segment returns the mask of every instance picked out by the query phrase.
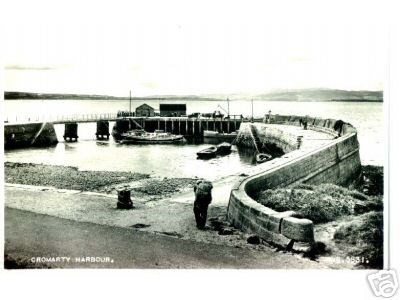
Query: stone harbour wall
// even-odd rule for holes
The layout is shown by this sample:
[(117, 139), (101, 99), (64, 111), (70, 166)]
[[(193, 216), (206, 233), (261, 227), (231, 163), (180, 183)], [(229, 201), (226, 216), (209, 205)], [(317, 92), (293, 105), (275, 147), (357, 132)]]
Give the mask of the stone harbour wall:
[(242, 123), (238, 135), (236, 139), (236, 145), (245, 147), (250, 148), (254, 148), (254, 144), (253, 140), (251, 136), (251, 132), (250, 126), (253, 126), (256, 131), (261, 143), (264, 144), (272, 144), (279, 148), (285, 153), (291, 152), (297, 148), (297, 136), (294, 135), (279, 128), (267, 127), (259, 123)]
[(5, 149), (31, 147), (41, 147), (54, 145), (58, 143), (58, 141), (54, 127), (53, 123), (29, 123), (25, 124), (4, 124), (4, 145)]
[[(308, 242), (314, 242), (313, 225), (312, 220), (297, 218), (293, 211), (277, 212), (259, 203), (255, 200), (257, 194), (262, 190), (285, 187), (290, 187), (302, 183), (316, 184), (331, 183), (346, 186), (356, 185), (361, 180), (361, 164), (359, 154), (359, 145), (355, 128), (349, 124), (339, 121), (328, 119), (308, 118), (308, 129), (328, 133), (332, 138), (322, 145), (297, 150), (297, 136), (292, 133), (286, 133), (278, 128), (273, 130), (269, 127), (265, 128), (265, 123), (252, 123), (256, 128), (261, 140), (272, 142), (284, 147), (285, 155), (272, 161), (265, 163), (265, 168), (259, 172), (241, 180), (232, 188), (227, 214), (228, 220), (236, 227), (248, 232), (254, 233), (266, 240), (290, 240)], [(291, 125), (299, 127), (299, 120), (303, 117), (283, 116), (275, 116), (270, 118), (269, 124), (276, 124)], [(240, 130), (246, 135), (250, 123), (243, 123)]]

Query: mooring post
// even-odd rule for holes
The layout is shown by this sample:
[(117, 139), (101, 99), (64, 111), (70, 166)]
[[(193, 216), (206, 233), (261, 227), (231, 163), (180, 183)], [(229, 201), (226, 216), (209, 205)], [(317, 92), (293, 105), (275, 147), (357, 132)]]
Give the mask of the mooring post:
[(202, 130), (202, 122), (200, 118), (199, 120), (199, 134), (201, 134)]

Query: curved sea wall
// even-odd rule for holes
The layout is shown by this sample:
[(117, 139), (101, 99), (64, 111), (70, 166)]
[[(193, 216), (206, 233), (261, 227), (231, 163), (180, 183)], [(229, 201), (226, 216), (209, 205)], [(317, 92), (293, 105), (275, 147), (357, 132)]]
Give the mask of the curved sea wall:
[[(254, 200), (260, 191), (275, 188), (290, 187), (302, 183), (314, 184), (331, 183), (346, 186), (356, 185), (361, 177), (361, 164), (359, 154), (359, 146), (356, 129), (349, 124), (339, 120), (312, 118), (307, 118), (307, 131), (300, 127), (300, 120), (305, 121), (306, 117), (288, 116), (271, 116), (262, 123), (242, 123), (238, 137), (238, 146), (249, 146), (249, 135), (252, 127), (262, 143), (272, 143), (280, 146), (286, 154), (282, 156), (257, 167), (257, 172), (241, 180), (232, 188), (227, 214), (229, 221), (236, 227), (248, 232), (254, 233), (266, 240), (278, 241), (289, 240), (308, 242), (314, 242), (313, 222), (307, 219), (297, 218), (293, 211), (277, 212), (261, 204)], [(310, 131), (321, 132), (326, 138), (319, 141), (305, 138), (298, 150), (298, 136), (313, 133)]]
[(29, 123), (25, 124), (4, 124), (4, 145), (5, 149), (16, 148), (31, 147), (29, 146), (36, 147), (49, 146), (54, 145), (58, 143), (58, 141), (54, 127), (53, 123)]

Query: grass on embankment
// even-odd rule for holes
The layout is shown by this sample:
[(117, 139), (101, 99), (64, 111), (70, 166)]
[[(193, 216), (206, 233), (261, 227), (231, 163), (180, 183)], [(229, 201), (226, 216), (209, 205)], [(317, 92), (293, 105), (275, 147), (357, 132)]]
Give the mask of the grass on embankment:
[(340, 217), (348, 215), (357, 214), (372, 210), (381, 210), (383, 206), (381, 197), (365, 195), (357, 191), (348, 189), (331, 184), (322, 184), (317, 186), (305, 185), (304, 184), (292, 189), (276, 189), (263, 191), (259, 194), (258, 201), (262, 204), (279, 212), (288, 210), (292, 210), (296, 212), (298, 216), (312, 220), (315, 224), (323, 223), (335, 220)]
[(383, 213), (372, 211), (356, 217), (353, 220), (346, 222), (339, 226), (334, 235), (334, 241), (341, 243), (345, 243), (354, 247), (348, 251), (348, 254), (354, 257), (363, 258), (359, 263), (374, 268), (383, 268), (383, 239), (384, 235), (383, 226)]
[(339, 224), (333, 235), (332, 244), (344, 250), (347, 256), (357, 258), (357, 265), (363, 265), (369, 268), (383, 268), (383, 171), (382, 167), (367, 166), (362, 168), (364, 181), (359, 191), (345, 188), (331, 184), (323, 184), (316, 186), (302, 184), (292, 189), (274, 189), (261, 192), (258, 196), (258, 202), (279, 212), (290, 210), (295, 211), (298, 217), (310, 219), (315, 223), (317, 228), (318, 224), (327, 223), (326, 225), (321, 225), (321, 228), (332, 223)]

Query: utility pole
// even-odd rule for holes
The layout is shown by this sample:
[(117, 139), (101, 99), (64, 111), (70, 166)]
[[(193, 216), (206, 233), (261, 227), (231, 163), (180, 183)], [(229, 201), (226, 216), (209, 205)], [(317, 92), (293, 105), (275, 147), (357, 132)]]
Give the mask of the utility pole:
[(131, 116), (131, 89), (129, 92), (129, 112)]

